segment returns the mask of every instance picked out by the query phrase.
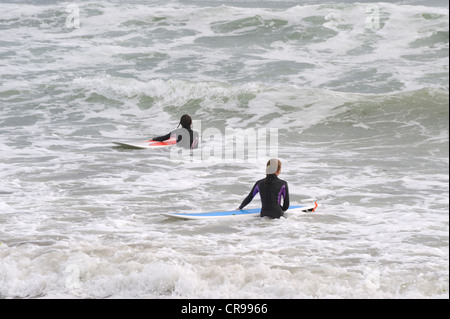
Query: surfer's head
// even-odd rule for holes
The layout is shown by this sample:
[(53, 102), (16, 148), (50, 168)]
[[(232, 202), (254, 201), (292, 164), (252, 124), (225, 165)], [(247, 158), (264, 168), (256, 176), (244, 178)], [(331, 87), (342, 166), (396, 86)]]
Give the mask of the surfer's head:
[(267, 162), (266, 169), (266, 176), (265, 180), (264, 185), (267, 186), (273, 182), (280, 173), (281, 171), (281, 162), (277, 159), (271, 159)]
[(281, 161), (278, 160), (273, 158), (268, 161), (266, 167), (266, 174), (269, 175), (274, 174), (279, 175), (281, 170)]
[(192, 120), (190, 116), (186, 114), (181, 117), (179, 125), (186, 129), (190, 129), (190, 128), (192, 124)]

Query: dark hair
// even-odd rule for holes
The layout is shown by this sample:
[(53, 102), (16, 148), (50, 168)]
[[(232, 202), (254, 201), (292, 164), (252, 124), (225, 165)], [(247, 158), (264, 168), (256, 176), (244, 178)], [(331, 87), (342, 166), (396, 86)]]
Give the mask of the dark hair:
[(183, 128), (190, 129), (190, 128), (192, 124), (192, 120), (190, 116), (186, 114), (181, 117), (179, 125), (181, 125)]
[[(278, 176), (275, 173), (273, 174), (267, 174), (265, 180), (265, 186), (266, 186), (273, 182), (273, 180)], [(278, 160), (277, 172), (281, 170), (281, 161)], [(266, 167), (269, 167), (270, 165), (270, 159), (267, 163)]]

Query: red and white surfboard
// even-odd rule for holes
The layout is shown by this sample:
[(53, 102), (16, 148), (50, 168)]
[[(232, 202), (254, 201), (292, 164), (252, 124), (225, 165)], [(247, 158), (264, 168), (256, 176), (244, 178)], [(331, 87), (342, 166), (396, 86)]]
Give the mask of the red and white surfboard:
[(135, 142), (114, 142), (114, 144), (125, 147), (133, 148), (146, 149), (166, 147), (172, 146), (176, 144), (176, 139), (174, 138), (170, 138), (169, 140), (163, 141), (155, 141), (151, 140)]

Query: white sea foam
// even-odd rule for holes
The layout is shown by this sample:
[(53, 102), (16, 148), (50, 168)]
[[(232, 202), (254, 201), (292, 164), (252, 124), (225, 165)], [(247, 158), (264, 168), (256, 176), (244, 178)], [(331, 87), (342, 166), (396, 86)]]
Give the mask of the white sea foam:
[[(379, 29), (367, 25), (369, 3), (311, 4), (289, 7), (286, 2), (262, 6), (261, 1), (248, 2), (246, 8), (230, 0), (221, 6), (152, 2), (116, 3), (105, 1), (80, 3), (80, 28), (66, 27), (66, 5), (0, 4), (2, 36), (0, 50), (0, 269), (0, 298), (11, 298), (448, 298), (448, 8), (384, 3), (374, 3), (380, 14)], [(316, 213), (293, 213), (280, 220), (253, 218), (239, 220), (193, 221), (182, 222), (165, 218), (160, 213), (236, 209), (258, 178), (263, 178), (267, 155), (247, 162), (213, 160), (173, 162), (167, 149), (144, 151), (114, 147), (113, 141), (146, 139), (173, 131), (184, 113), (192, 115), (196, 130), (216, 129), (224, 136), (226, 129), (277, 129), (278, 136), (277, 154), (283, 164), (281, 178), (288, 180), (292, 204), (319, 202)], [(223, 141), (201, 136), (205, 150), (222, 149)], [(257, 197), (250, 206), (260, 205)]]

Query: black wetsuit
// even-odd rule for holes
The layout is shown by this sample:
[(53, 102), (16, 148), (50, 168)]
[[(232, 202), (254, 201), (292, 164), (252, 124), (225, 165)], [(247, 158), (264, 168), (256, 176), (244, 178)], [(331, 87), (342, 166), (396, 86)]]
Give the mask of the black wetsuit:
[[(249, 195), (244, 200), (238, 209), (242, 209), (251, 202), (255, 195), (259, 192), (260, 194), (262, 206), (260, 215), (261, 217), (266, 216), (273, 218), (280, 218), (289, 207), (289, 191), (287, 182), (278, 178), (275, 174), (273, 174), (256, 182)], [(283, 197), (283, 204), (281, 207), (281, 200)]]
[(153, 140), (156, 141), (164, 141), (172, 138), (170, 137), (176, 135), (177, 145), (185, 148), (192, 149), (197, 148), (198, 144), (198, 133), (189, 128), (189, 129), (184, 128), (180, 128), (173, 131), (171, 132), (166, 135), (158, 137), (154, 137)]

